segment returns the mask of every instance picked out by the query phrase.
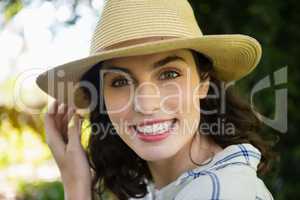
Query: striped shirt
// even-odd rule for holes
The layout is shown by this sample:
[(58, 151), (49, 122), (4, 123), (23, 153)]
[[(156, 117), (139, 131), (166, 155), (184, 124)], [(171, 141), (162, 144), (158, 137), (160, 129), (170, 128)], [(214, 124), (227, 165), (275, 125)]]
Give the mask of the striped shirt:
[(143, 198), (131, 198), (128, 200), (273, 200), (273, 197), (262, 180), (257, 175), (257, 167), (261, 158), (261, 154), (259, 150), (252, 145), (247, 143), (237, 144), (228, 146), (214, 156), (212, 161), (208, 165), (198, 167), (183, 173), (174, 181), (165, 186), (159, 190), (155, 188), (152, 182), (148, 182), (148, 194)]

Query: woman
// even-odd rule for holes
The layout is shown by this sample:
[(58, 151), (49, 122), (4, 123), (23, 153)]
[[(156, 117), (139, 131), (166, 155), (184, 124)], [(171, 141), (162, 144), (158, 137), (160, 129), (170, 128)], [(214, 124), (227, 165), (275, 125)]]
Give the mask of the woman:
[[(261, 54), (260, 44), (254, 39), (243, 35), (219, 35), (203, 36), (198, 26), (189, 3), (185, 0), (164, 1), (152, 0), (107, 0), (102, 15), (93, 37), (90, 56), (82, 59), (59, 66), (39, 76), (37, 82), (42, 89), (57, 99), (52, 105), (45, 116), (45, 122), (48, 144), (59, 167), (65, 191), (66, 199), (92, 199), (92, 191), (97, 191), (101, 196), (103, 189), (108, 189), (119, 199), (185, 199), (189, 200), (224, 199), (274, 199), (257, 174), (267, 171), (271, 155), (269, 144), (263, 140), (259, 132), (260, 123), (248, 105), (239, 99), (228, 86), (230, 82), (241, 78), (252, 71), (258, 64)], [(87, 152), (87, 156), (81, 145), (81, 117), (75, 113), (77, 105), (81, 108), (88, 108), (91, 131)], [(78, 84), (75, 90), (61, 86), (69, 82)], [(68, 128), (69, 121), (74, 115), (74, 124)], [(74, 91), (74, 99), (69, 100), (70, 91)], [(62, 69), (64, 77), (59, 73)]]

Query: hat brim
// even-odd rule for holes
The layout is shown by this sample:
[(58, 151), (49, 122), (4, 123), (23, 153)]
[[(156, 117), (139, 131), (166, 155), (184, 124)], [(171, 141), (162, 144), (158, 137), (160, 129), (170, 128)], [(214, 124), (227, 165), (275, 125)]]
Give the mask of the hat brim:
[[(156, 53), (178, 49), (192, 49), (201, 53), (210, 58), (213, 63), (215, 75), (221, 80), (228, 82), (240, 79), (252, 71), (257, 65), (261, 57), (261, 47), (258, 41), (251, 37), (246, 35), (234, 34), (228, 35), (207, 35), (191, 38), (174, 38), (170, 39), (144, 43), (101, 52), (93, 55), (70, 62), (57, 66), (39, 75), (36, 81), (37, 85), (45, 92), (58, 100), (58, 101), (68, 103), (68, 95), (72, 95), (67, 87), (61, 89), (62, 84), (70, 83), (75, 84), (79, 82), (83, 74), (96, 64), (102, 61), (114, 58), (121, 57), (141, 55)], [(85, 101), (82, 96), (80, 97), (75, 97), (76, 106), (80, 106), (80, 103), (85, 108), (83, 101)], [(82, 94), (79, 93), (75, 95), (82, 95)]]

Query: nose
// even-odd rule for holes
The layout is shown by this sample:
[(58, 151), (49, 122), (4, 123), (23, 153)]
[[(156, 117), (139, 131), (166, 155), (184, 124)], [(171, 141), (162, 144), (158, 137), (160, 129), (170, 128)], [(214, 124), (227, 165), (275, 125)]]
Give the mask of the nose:
[(152, 114), (158, 111), (160, 107), (160, 92), (158, 87), (154, 84), (150, 82), (146, 82), (141, 84), (136, 88), (134, 98), (134, 110), (143, 114)]

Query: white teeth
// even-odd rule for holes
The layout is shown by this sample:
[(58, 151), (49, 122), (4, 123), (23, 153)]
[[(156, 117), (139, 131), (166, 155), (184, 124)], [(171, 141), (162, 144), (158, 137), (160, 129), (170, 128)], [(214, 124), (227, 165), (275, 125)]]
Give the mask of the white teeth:
[(136, 129), (140, 132), (142, 132), (146, 134), (159, 134), (164, 132), (168, 130), (171, 126), (173, 122), (173, 120), (169, 120), (171, 121), (167, 121), (162, 123), (156, 123), (152, 125), (138, 126), (136, 126)]

